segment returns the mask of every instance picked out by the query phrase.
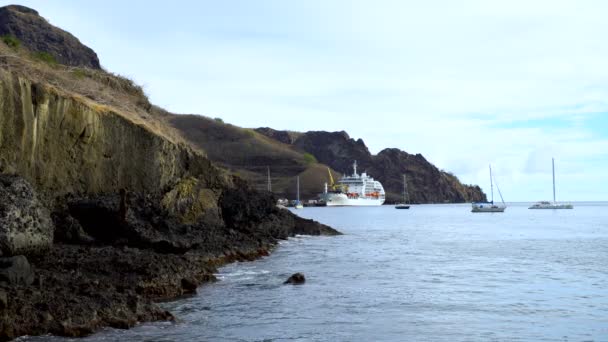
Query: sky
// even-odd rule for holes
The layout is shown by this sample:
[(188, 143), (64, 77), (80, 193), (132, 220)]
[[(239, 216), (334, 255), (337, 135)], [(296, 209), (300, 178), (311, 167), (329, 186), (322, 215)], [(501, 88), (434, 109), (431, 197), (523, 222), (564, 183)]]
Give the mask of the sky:
[(458, 176), (463, 183), (478, 184), (489, 193), (489, 163), (506, 202), (547, 200), (552, 197), (551, 158), (556, 158), (557, 201), (608, 200), (608, 26), (606, 1), (432, 1), (361, 1), (351, 0), (261, 1), (74, 1), (23, 0), (15, 2), (35, 9), (53, 24), (67, 30), (97, 52), (104, 69), (130, 77), (143, 85), (152, 102), (176, 113), (192, 113), (221, 118), (226, 122), (245, 127), (269, 126), (277, 129), (347, 131), (352, 138), (362, 138), (373, 154), (389, 146), (424, 155), (433, 164)]

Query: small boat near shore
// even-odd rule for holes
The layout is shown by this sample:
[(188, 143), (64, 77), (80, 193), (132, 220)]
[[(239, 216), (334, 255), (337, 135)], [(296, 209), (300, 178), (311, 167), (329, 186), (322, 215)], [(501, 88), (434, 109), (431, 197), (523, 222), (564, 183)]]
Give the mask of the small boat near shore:
[(476, 202), (472, 203), (472, 208), (471, 212), (478, 213), (493, 213), (498, 212), (502, 213), (506, 209), (506, 205), (503, 198), (497, 183), (496, 186), (501, 199), (502, 205), (498, 205), (494, 203), (493, 198), (493, 179), (491, 166), (490, 164), (489, 168), (491, 188), (491, 202)]
[(552, 166), (553, 188), (553, 202), (545, 201), (541, 201), (536, 203), (527, 209), (573, 209), (573, 205), (569, 203), (564, 203), (560, 204), (556, 202), (555, 179), (555, 167), (554, 158), (552, 158)]

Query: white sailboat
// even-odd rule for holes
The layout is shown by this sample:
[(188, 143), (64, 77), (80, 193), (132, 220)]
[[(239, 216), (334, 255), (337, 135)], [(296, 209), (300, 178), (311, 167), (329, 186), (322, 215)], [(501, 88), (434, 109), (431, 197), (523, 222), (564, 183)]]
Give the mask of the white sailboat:
[(503, 198), (497, 183), (496, 186), (501, 199), (502, 205), (498, 205), (494, 204), (493, 197), (493, 178), (492, 174), (491, 165), (489, 167), (491, 187), (491, 202), (476, 202), (472, 203), (472, 209), (471, 211), (476, 213), (483, 212), (502, 212), (506, 209), (506, 205)]
[[(409, 195), (407, 192), (407, 185), (406, 176), (407, 175), (403, 174), (403, 202), (395, 205), (395, 209), (408, 209), (410, 208), (409, 201)], [(407, 195), (407, 200), (406, 198)]]
[(300, 191), (299, 176), (297, 176), (297, 196), (295, 204), (294, 203), (294, 208), (297, 209), (302, 209), (303, 207), (303, 205), (301, 201), (300, 200)]
[(552, 158), (552, 164), (553, 186), (553, 202), (546, 201), (542, 201), (538, 202), (530, 207), (528, 208), (531, 209), (573, 209), (573, 205), (568, 203), (563, 204), (559, 204), (556, 202), (555, 183), (555, 171), (554, 158)]

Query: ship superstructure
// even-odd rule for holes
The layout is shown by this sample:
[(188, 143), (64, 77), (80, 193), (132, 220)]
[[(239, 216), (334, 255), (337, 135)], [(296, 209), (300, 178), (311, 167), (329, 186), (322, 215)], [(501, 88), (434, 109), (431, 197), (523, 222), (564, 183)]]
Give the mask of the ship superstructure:
[(357, 174), (357, 165), (356, 160), (353, 165), (353, 175), (345, 175), (335, 184), (329, 171), (330, 184), (325, 183), (325, 188), (323, 193), (320, 197), (326, 206), (373, 206), (382, 205), (385, 200), (385, 192), (381, 183), (375, 180), (365, 172), (361, 174)]

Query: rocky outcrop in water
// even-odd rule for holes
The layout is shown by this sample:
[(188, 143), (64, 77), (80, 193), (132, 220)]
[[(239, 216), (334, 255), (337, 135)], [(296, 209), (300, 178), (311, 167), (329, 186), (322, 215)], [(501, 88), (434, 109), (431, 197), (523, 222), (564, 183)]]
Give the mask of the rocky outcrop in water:
[(83, 44), (75, 37), (71, 34), (50, 24), (47, 20), (40, 16), (37, 11), (27, 7), (18, 5), (11, 5), (0, 7), (0, 36), (11, 36), (16, 38), (20, 43), (33, 52), (50, 54), (58, 63), (72, 66), (76, 66), (100, 69), (100, 64), (96, 53), (91, 49)]
[(287, 284), (298, 285), (304, 284), (306, 280), (304, 274), (298, 272), (291, 275), (283, 284)]

